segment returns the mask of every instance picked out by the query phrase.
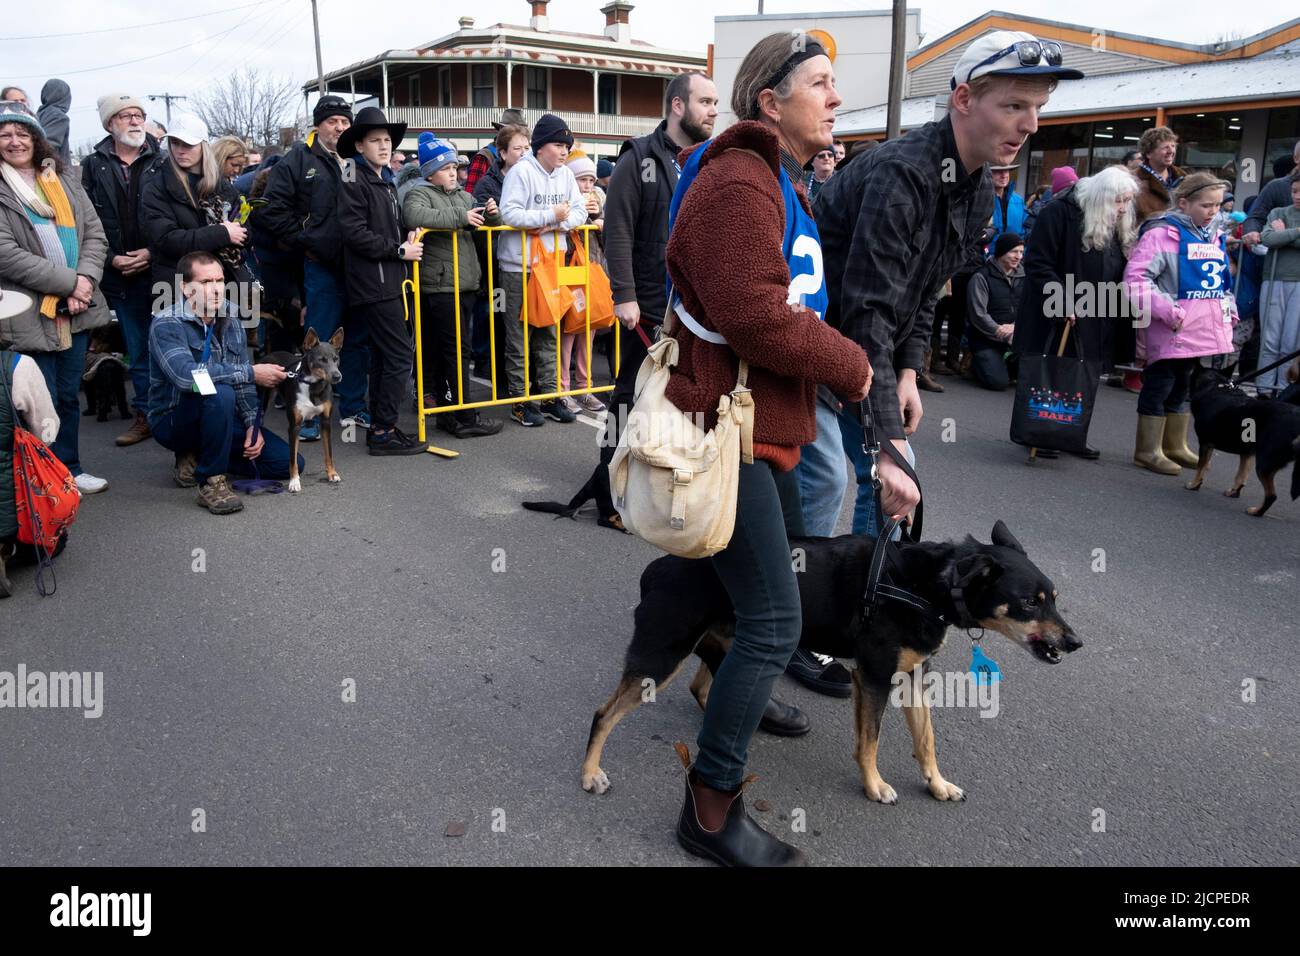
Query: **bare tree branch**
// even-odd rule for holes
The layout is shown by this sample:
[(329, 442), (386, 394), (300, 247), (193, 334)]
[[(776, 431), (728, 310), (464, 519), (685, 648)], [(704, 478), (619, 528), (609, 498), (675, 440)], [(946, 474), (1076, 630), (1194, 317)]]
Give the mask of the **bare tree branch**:
[(292, 125), (295, 119), (294, 109), (298, 96), (298, 86), (293, 80), (266, 76), (253, 67), (247, 67), (242, 73), (236, 72), (214, 86), (209, 92), (196, 96), (194, 100), (195, 110), (208, 126), (211, 136), (235, 135), (259, 147), (279, 142), (279, 131), (282, 126)]

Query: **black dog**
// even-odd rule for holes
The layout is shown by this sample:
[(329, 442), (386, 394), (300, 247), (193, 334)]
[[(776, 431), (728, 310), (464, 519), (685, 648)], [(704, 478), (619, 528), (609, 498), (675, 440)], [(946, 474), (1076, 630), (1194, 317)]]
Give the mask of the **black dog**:
[[(1055, 608), (1056, 591), (1048, 578), (1030, 561), (1022, 547), (1000, 520), (993, 529), (991, 546), (968, 538), (962, 543), (892, 543), (885, 579), (929, 604), (928, 611), (892, 599), (879, 604), (864, 628), (860, 606), (876, 541), (866, 536), (791, 539), (791, 547), (802, 552), (805, 568), (797, 575), (803, 611), (801, 648), (855, 661), (854, 698), (858, 761), (866, 796), (881, 803), (895, 803), (898, 794), (880, 777), (876, 764), (880, 724), (896, 673), (910, 673), (938, 651), (950, 623), (998, 631), (1052, 665), (1083, 645)], [(664, 556), (650, 563), (641, 576), (641, 600), (635, 612), (635, 629), (618, 689), (594, 714), (581, 776), (583, 789), (604, 794), (611, 785), (600, 765), (601, 751), (615, 725), (641, 703), (645, 686), (660, 690), (675, 677), (693, 651), (702, 661), (690, 689), (703, 709), (713, 676), (731, 645), (735, 617), (728, 594), (708, 561)], [(930, 793), (938, 800), (964, 800), (963, 790), (943, 779), (936, 764), (934, 738), (928, 703), (903, 704), (916, 756)]]
[(91, 331), (81, 385), (87, 399), (87, 407), (83, 415), (95, 415), (99, 422), (106, 422), (115, 405), (122, 419), (133, 418), (126, 396), (126, 366), (122, 356), (125, 351), (124, 337), (119, 325), (114, 322)]
[[(1194, 372), (1191, 385), (1193, 421), (1199, 444), (1198, 467), (1193, 479), (1184, 486), (1190, 490), (1200, 490), (1215, 451), (1220, 450), (1240, 456), (1238, 468), (1231, 487), (1223, 493), (1229, 497), (1240, 497), (1252, 461), (1264, 491), (1263, 502), (1245, 509), (1249, 515), (1262, 516), (1277, 499), (1275, 480), (1277, 472), (1297, 458), (1297, 443), (1300, 439), (1300, 407), (1275, 399), (1252, 398), (1216, 370), (1199, 367)], [(1300, 497), (1300, 467), (1292, 473), (1291, 500)]]
[[(262, 361), (282, 366), (290, 375), (276, 389), (282, 398), (288, 418), (290, 461), (290, 475), (288, 490), (293, 493), (301, 492), (301, 480), (298, 470), (299, 431), (304, 421), (319, 417), (326, 479), (333, 484), (342, 481), (333, 462), (331, 420), (333, 386), (338, 384), (342, 377), (339, 367), (339, 351), (343, 345), (344, 330), (340, 327), (327, 342), (321, 342), (314, 330), (308, 330), (303, 341), (303, 354), (298, 356), (285, 352), (274, 352), (266, 355)], [(265, 389), (261, 408), (266, 409), (272, 391)]]
[(129, 419), (133, 416), (127, 400), (125, 385), (126, 379), (126, 367), (118, 355), (106, 354), (87, 354), (87, 371), (83, 374), (82, 389), (86, 393), (87, 405), (84, 416), (95, 415), (98, 422), (106, 422), (115, 405), (121, 419)]

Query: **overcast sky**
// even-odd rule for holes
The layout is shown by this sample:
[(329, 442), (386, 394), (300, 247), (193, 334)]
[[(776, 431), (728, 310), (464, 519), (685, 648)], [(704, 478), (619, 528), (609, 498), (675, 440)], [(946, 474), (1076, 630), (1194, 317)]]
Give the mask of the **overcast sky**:
[[(21, 4), (22, 16), (8, 16), (0, 45), (0, 83), (23, 86), (37, 107), (40, 88), (52, 75), (64, 78), (73, 89), (72, 144), (103, 135), (93, 103), (104, 92), (193, 94), (245, 64), (304, 83), (315, 74), (310, 0), (232, 0), (224, 4), (198, 0), (183, 5), (170, 0), (51, 0)], [(474, 15), (479, 26), (501, 22), (528, 23), (528, 0), (446, 0), (360, 3), (355, 0), (319, 0), (323, 60), (327, 72), (391, 48), (409, 48), (455, 31), (460, 15)], [(1093, 0), (1077, 7), (1077, 22), (1087, 26), (1200, 44), (1237, 33), (1246, 37), (1288, 19), (1279, 4), (1226, 5), (1219, 0), (1182, 0), (1175, 4), (1143, 0)], [(714, 16), (757, 12), (757, 0), (638, 0), (630, 18), (633, 37), (671, 48), (704, 51), (712, 38)], [(1061, 15), (1062, 0), (913, 0), (912, 6), (921, 10), (922, 31), (932, 40), (993, 8), (1048, 19)], [(552, 0), (549, 11), (552, 28), (597, 33), (603, 31), (602, 0)], [(869, 0), (766, 0), (766, 11), (882, 9), (887, 5)], [(73, 31), (108, 31), (88, 35), (68, 36)], [(164, 104), (153, 104), (161, 118)]]

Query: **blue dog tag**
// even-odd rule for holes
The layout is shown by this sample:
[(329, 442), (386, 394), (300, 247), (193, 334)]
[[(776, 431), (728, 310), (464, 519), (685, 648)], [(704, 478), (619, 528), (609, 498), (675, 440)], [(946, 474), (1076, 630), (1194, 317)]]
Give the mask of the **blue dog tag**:
[(976, 675), (976, 685), (988, 685), (996, 681), (1000, 681), (1000, 670), (995, 661), (985, 655), (977, 644), (972, 644), (972, 656), (969, 671)]

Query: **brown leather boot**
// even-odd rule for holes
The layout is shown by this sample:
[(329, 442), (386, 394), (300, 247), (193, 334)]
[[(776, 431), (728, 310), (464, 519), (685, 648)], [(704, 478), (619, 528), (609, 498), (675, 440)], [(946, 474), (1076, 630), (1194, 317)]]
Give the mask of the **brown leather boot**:
[[(677, 840), (689, 852), (725, 866), (807, 866), (807, 857), (801, 850), (780, 840), (759, 826), (746, 812), (743, 799), (743, 787), (729, 793), (713, 790), (695, 779), (694, 771), (690, 766), (689, 749), (682, 742), (674, 745), (684, 766), (688, 768), (685, 800), (677, 827)], [(701, 821), (698, 804), (707, 800), (716, 810), (718, 801), (726, 804), (721, 826), (708, 830)]]
[(152, 434), (147, 418), (142, 412), (137, 411), (134, 422), (126, 432), (118, 436), (115, 440), (116, 446), (130, 446), (150, 438)]
[(945, 388), (934, 380), (930, 375), (932, 352), (926, 355), (922, 369), (917, 373), (917, 385), (919, 389), (932, 392), (944, 392)]

